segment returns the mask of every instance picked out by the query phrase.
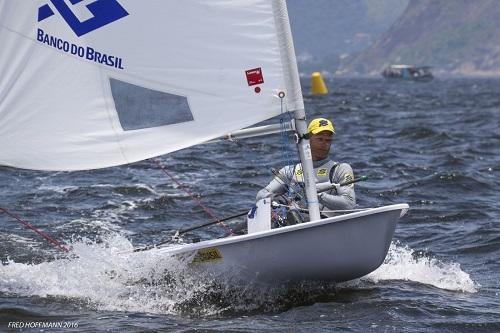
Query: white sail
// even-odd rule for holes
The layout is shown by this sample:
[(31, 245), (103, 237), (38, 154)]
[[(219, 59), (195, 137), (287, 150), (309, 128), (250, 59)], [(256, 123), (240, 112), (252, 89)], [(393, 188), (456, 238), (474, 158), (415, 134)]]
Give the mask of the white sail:
[[(283, 1), (259, 0), (140, 0), (0, 0), (0, 164), (22, 168), (46, 170), (75, 170), (99, 168), (129, 163), (164, 154), (216, 138), (226, 133), (246, 127), (279, 114), (281, 107), (279, 92), (286, 92), (285, 107), (291, 110), (303, 107), (297, 73), (290, 73), (290, 66), (282, 64), (294, 56), (290, 37), (282, 28), (289, 25)], [(284, 82), (292, 78), (296, 83)]]

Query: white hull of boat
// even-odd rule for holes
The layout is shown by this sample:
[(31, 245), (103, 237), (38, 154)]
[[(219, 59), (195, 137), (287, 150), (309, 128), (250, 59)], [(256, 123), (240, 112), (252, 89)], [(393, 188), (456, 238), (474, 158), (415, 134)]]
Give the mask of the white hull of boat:
[(156, 249), (160, 255), (174, 256), (187, 262), (189, 269), (194, 272), (208, 273), (212, 276), (224, 276), (226, 280), (243, 280), (248, 282), (279, 283), (310, 281), (319, 281), (340, 282), (359, 278), (375, 270), (383, 263), (391, 242), (397, 222), (410, 207), (406, 204), (396, 204), (343, 215), (320, 220), (251, 234), (176, 246), (172, 246)]

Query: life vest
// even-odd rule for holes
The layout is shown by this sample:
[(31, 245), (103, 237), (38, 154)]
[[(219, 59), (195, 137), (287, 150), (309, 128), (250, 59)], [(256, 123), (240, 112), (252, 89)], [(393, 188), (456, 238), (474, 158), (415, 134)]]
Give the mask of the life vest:
[[(330, 182), (331, 184), (333, 181), (333, 176), (338, 163), (330, 160), (329, 161), (319, 166), (314, 168), (314, 174), (316, 179), (316, 183)], [(303, 173), (301, 164), (299, 162), (294, 168), (293, 181), (297, 183), (303, 183)], [(307, 204), (303, 198), (296, 203), (303, 208), (307, 208)], [(324, 208), (320, 203), (320, 211)]]
[[(318, 166), (319, 167), (314, 168), (314, 172), (316, 180), (316, 183), (321, 183), (329, 181), (329, 182), (333, 182), (333, 175), (338, 164), (338, 163), (330, 160), (322, 165)], [(302, 167), (300, 163), (294, 166), (294, 171), (293, 180), (296, 182), (303, 182), (303, 176)]]

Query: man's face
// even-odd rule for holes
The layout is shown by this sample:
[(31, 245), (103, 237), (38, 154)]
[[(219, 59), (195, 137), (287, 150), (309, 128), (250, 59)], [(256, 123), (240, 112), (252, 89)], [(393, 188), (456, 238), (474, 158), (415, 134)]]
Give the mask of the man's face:
[(332, 144), (333, 133), (329, 131), (323, 131), (316, 134), (310, 134), (310, 143), (313, 161), (323, 160), (323, 159), (327, 158), (330, 150), (331, 142)]

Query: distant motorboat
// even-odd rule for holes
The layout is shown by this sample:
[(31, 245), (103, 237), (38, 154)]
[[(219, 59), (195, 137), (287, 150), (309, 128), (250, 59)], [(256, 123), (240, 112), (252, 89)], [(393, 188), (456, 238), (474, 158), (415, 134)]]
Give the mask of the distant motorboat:
[(430, 69), (433, 67), (428, 66), (424, 66), (418, 67), (410, 65), (391, 65), (385, 69), (381, 74), (387, 79), (397, 79), (417, 81), (429, 81), (433, 79), (433, 76)]

